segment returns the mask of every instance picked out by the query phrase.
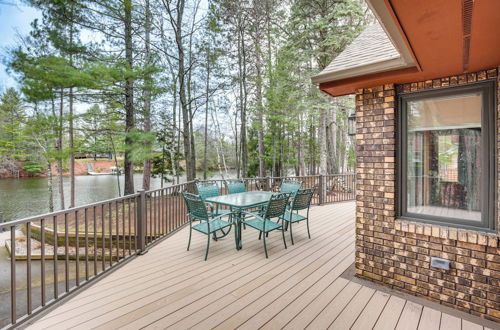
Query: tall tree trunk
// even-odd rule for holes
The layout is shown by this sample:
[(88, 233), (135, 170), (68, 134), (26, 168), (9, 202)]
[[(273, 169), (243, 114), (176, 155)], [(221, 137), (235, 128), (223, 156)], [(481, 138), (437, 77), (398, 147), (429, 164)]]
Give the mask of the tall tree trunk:
[[(243, 82), (243, 78), (245, 74), (243, 70), (243, 63), (242, 40), (243, 36), (242, 35), (241, 18), (238, 18), (237, 45), (238, 67), (238, 74), (239, 96), (239, 109), (241, 120), (243, 123), (244, 91)], [(237, 174), (237, 178), (240, 178), (241, 170), (240, 158), (241, 148), (244, 144), (240, 141), (238, 144), (238, 120), (237, 122), (238, 115), (238, 111), (236, 111), (235, 120), (235, 148), (236, 156)], [(244, 135), (241, 132), (240, 135)]]
[(241, 42), (241, 46), (243, 66), (242, 78), (243, 92), (243, 99), (241, 111), (241, 118), (240, 141), (241, 145), (240, 149), (241, 153), (241, 160), (242, 168), (241, 177), (248, 177), (248, 158), (247, 133), (247, 116), (246, 112), (247, 108), (247, 84), (246, 80), (247, 70), (246, 65), (247, 61), (244, 30), (242, 30)]
[[(259, 177), (266, 177), (265, 158), (264, 133), (264, 114), (263, 99), (262, 92), (263, 86), (261, 67), (262, 65), (261, 50), (258, 39), (257, 41), (256, 39), (257, 45), (255, 54), (256, 58), (256, 98), (258, 129), (258, 143), (259, 165)], [(273, 155), (273, 165), (275, 162), (275, 158)], [(276, 151), (273, 145), (273, 154)], [(275, 173), (275, 169), (273, 169), (274, 175)]]
[(63, 175), (63, 117), (63, 106), (64, 102), (63, 95), (63, 90), (61, 87), (60, 92), (60, 97), (59, 120), (59, 128), (57, 144), (58, 154), (57, 169), (59, 182), (58, 182), (60, 201), (60, 208), (65, 210), (65, 203)]
[(176, 140), (178, 141), (177, 137), (179, 136), (177, 128), (177, 80), (174, 76), (173, 91), (173, 102), (172, 111), (173, 113), (172, 118), (173, 128), (172, 143), (171, 148), (173, 148), (175, 152), (170, 152), (170, 156), (173, 175), (174, 178), (176, 178), (176, 183), (179, 184), (179, 162), (178, 158), (179, 150), (179, 143), (176, 144)]
[(327, 122), (326, 124), (327, 118), (327, 113), (326, 108), (322, 107), (320, 110), (320, 125), (319, 132), (320, 164), (320, 169), (319, 173), (322, 175), (326, 175), (327, 173), (327, 141), (326, 134)]
[(112, 148), (112, 152), (114, 157), (116, 170), (116, 176), (117, 188), (119, 197), (121, 197), (120, 175), (120, 173), (118, 165), (116, 149), (112, 134), (110, 132), (109, 137)]
[(208, 124), (209, 102), (210, 79), (210, 49), (208, 46), (207, 51), (206, 68), (207, 72), (206, 87), (205, 94), (206, 92), (205, 99), (205, 114), (204, 137), (204, 144), (203, 165), (203, 179), (207, 181), (207, 171), (208, 173), (207, 167), (208, 145)]
[[(178, 119), (178, 123), (177, 127), (179, 127), (177, 135), (176, 144), (176, 154), (179, 155), (180, 155), (181, 135), (180, 129), (182, 120), (182, 115), (180, 107), (180, 102), (179, 104)], [(177, 171), (176, 181), (178, 185), (180, 182), (180, 165), (178, 160), (176, 163), (178, 165), (179, 171)]]
[(189, 106), (186, 94), (186, 75), (187, 71), (185, 67), (185, 54), (183, 42), (183, 17), (185, 5), (185, 0), (178, 0), (176, 4), (176, 11), (175, 9), (176, 18), (173, 20), (174, 13), (168, 0), (163, 2), (171, 18), (170, 22), (175, 32), (175, 39), (178, 52), (177, 57), (177, 75), (179, 83), (179, 100), (182, 113), (183, 128), (182, 132), (184, 152), (186, 167), (186, 177), (187, 181), (191, 181), (195, 179), (196, 175), (196, 165), (193, 161), (193, 153), (191, 141), (191, 118), (189, 110)]
[[(133, 163), (131, 157), (131, 150), (133, 147), (133, 141), (130, 135), (135, 126), (134, 109), (134, 81), (132, 77), (128, 76), (125, 82), (125, 110), (126, 114), (125, 123), (125, 142), (124, 165), (124, 176), (125, 181), (124, 194), (126, 195), (135, 193), (133, 176), (134, 172)], [(124, 30), (125, 52), (127, 65), (129, 70), (132, 70), (133, 66), (133, 54), (132, 31), (132, 0), (123, 0), (124, 10)]]
[[(223, 160), (222, 161), (222, 167), (224, 168), (225, 176), (226, 178), (228, 175), (228, 168), (226, 163), (222, 141), (221, 137), (222, 135), (220, 127), (220, 124), (217, 117), (216, 116), (215, 117), (213, 112), (211, 113), (212, 119), (214, 123), (217, 134), (218, 137), (219, 135), (218, 143), (219, 141), (218, 147), (216, 147), (217, 152), (218, 156), (218, 160)], [(224, 178), (224, 176), (220, 167), (220, 161), (219, 162), (219, 171), (222, 177)]]
[(238, 140), (239, 142), (238, 135), (238, 107), (235, 112), (235, 117), (234, 121), (235, 127), (235, 152), (236, 172), (236, 177), (239, 178), (240, 178), (241, 168), (240, 160), (239, 145), (240, 147)]
[[(144, 132), (147, 134), (151, 132), (151, 110), (152, 88), (153, 83), (151, 73), (149, 73), (151, 62), (150, 40), (151, 24), (151, 15), (150, 2), (149, 0), (145, 0), (145, 26), (144, 24), (145, 32), (145, 64), (147, 72), (144, 83)], [(149, 153), (143, 163), (143, 181), (142, 188), (145, 190), (150, 190), (151, 172), (151, 159)], [(151, 152), (151, 144), (148, 136), (146, 149)]]
[(69, 207), (71, 208), (75, 207), (75, 192), (76, 188), (75, 183), (75, 166), (74, 143), (74, 129), (73, 114), (74, 116), (73, 105), (74, 101), (73, 88), (69, 88), (69, 137), (70, 159), (70, 203)]
[[(73, 87), (69, 87), (69, 138), (70, 160), (70, 203), (69, 207), (71, 208), (75, 207), (75, 189), (76, 191), (75, 182), (75, 167), (74, 144), (74, 129), (73, 114), (74, 116), (73, 106), (74, 100)], [(73, 27), (71, 24), (70, 29), (70, 46), (74, 45), (73, 44)], [(69, 57), (70, 65), (71, 67), (73, 64), (73, 55), (72, 50)]]
[(338, 165), (337, 142), (337, 136), (338, 132), (337, 127), (337, 111), (335, 107), (331, 114), (331, 121), (328, 126), (329, 136), (329, 144), (330, 148), (327, 152), (329, 157), (330, 163), (330, 168), (329, 173), (338, 173)]
[(47, 160), (47, 174), (48, 182), (47, 180), (48, 186), (49, 200), (48, 202), (49, 212), (53, 212), (54, 210), (54, 205), (53, 186), (53, 175), (51, 165), (52, 165), (50, 161), (51, 160)]

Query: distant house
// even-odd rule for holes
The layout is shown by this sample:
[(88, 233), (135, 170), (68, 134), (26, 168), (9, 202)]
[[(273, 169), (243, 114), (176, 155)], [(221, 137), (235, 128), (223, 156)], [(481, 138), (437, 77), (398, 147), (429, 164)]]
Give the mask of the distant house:
[(321, 90), (333, 96), (356, 94), (357, 205), (356, 212), (356, 271), (357, 275), (500, 322), (500, 280), (498, 152), (500, 146), (498, 136), (500, 41), (500, 0), (366, 0), (378, 20), (377, 24), (370, 26), (326, 68), (311, 79)]

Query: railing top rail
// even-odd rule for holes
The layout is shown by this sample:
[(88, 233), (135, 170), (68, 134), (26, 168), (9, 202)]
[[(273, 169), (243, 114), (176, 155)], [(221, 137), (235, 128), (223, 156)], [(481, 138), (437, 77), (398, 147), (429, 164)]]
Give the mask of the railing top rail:
[(0, 223), (0, 229), (15, 226), (26, 223), (59, 216), (68, 213), (79, 211), (101, 205), (130, 199), (135, 198), (140, 195), (137, 193), (124, 196), (106, 200), (84, 205), (72, 208), (70, 208), (53, 212), (39, 215), (33, 216), (11, 221)]
[[(162, 188), (161, 188), (150, 190), (145, 191), (146, 195), (147, 194), (158, 192), (164, 190), (171, 190), (175, 189), (180, 188), (183, 186), (190, 185), (188, 184), (193, 184), (198, 181), (195, 180), (194, 181), (190, 181), (169, 186)], [(197, 180), (199, 181), (201, 180)]]

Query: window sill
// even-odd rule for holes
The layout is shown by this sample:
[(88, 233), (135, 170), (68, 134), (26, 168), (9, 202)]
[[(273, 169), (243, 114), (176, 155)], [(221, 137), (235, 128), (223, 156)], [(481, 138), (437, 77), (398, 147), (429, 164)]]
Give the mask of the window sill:
[(446, 226), (417, 222), (401, 219), (395, 219), (395, 230), (405, 232), (429, 236), (444, 239), (454, 240), (468, 243), (494, 247), (498, 247), (498, 241), (499, 235), (496, 233), (489, 233), (467, 229), (464, 229)]

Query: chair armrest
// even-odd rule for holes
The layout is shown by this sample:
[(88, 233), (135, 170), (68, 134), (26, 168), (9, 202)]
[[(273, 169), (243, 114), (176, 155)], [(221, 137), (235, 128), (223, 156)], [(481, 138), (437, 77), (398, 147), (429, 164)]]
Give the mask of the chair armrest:
[(209, 220), (209, 221), (221, 219), (221, 218), (227, 216), (232, 215), (236, 212), (232, 212), (224, 214), (223, 214), (213, 218)]

